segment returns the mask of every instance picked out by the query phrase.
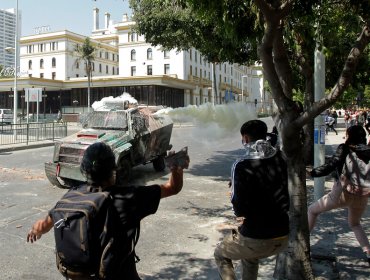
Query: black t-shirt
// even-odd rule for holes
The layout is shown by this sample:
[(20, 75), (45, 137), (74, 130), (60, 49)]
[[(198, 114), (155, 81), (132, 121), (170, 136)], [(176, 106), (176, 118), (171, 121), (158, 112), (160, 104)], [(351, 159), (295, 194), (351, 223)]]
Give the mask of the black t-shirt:
[[(152, 185), (150, 186), (140, 186), (118, 187), (111, 190), (115, 206), (120, 217), (120, 219), (125, 228), (130, 228), (134, 229), (140, 222), (145, 217), (156, 212), (159, 205), (161, 191), (159, 185)], [(122, 265), (118, 274), (114, 279), (125, 279), (136, 280), (140, 279), (136, 269), (134, 251)]]

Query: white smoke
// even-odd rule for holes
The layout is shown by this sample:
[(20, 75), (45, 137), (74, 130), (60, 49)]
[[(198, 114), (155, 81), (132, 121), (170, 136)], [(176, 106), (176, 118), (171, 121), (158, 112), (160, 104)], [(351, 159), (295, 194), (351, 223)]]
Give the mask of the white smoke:
[(92, 105), (91, 107), (95, 110), (105, 107), (105, 104), (109, 104), (118, 103), (122, 104), (126, 101), (127, 101), (131, 104), (136, 104), (138, 103), (136, 99), (132, 97), (129, 93), (124, 92), (123, 94), (117, 97), (113, 97), (111, 96), (102, 98), (100, 101), (95, 101)]
[(199, 106), (191, 105), (185, 107), (173, 109), (171, 108), (167, 108), (160, 111), (157, 113), (168, 114), (175, 123), (189, 123), (194, 124), (193, 132), (198, 138), (212, 139), (216, 140), (222, 138), (231, 134), (238, 133), (242, 124), (249, 120), (256, 119), (257, 117), (255, 108), (244, 103), (232, 103), (217, 105), (212, 105), (210, 102)]

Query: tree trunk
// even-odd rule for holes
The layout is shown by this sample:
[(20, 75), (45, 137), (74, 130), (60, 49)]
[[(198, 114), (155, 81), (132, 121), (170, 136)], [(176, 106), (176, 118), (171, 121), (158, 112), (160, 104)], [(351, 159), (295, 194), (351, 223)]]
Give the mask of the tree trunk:
[(307, 216), (307, 195), (305, 181), (305, 166), (303, 158), (300, 156), (303, 151), (297, 151), (296, 156), (287, 159), (290, 200), (290, 232), (288, 248), (277, 257), (276, 265), (274, 273), (274, 278), (279, 279), (310, 280), (314, 278), (310, 261), (310, 251), (309, 234)]
[[(314, 161), (314, 132), (313, 134), (314, 128), (314, 120), (312, 120), (304, 126), (304, 149), (303, 153), (304, 161), (306, 165), (309, 164), (313, 165)], [(310, 109), (314, 101), (313, 74), (310, 67), (308, 70), (309, 73), (305, 75), (305, 100), (304, 104), (305, 110), (306, 112), (308, 107)]]

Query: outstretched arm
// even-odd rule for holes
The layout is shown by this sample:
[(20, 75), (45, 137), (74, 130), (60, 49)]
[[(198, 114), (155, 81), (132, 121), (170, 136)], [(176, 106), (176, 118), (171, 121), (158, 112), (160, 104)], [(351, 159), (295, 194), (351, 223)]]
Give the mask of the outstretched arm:
[(48, 232), (53, 227), (53, 223), (51, 218), (48, 214), (44, 219), (41, 219), (35, 222), (30, 230), (27, 235), (27, 242), (31, 242), (32, 243), (36, 241), (41, 238), (42, 234), (44, 234)]

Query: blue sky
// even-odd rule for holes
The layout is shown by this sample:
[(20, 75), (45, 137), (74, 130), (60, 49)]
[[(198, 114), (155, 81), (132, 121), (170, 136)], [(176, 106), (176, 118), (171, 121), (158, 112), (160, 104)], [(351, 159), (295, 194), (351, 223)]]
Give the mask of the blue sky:
[[(22, 13), (22, 36), (32, 35), (35, 34), (35, 27), (50, 26), (50, 31), (58, 31), (67, 29), (69, 31), (84, 35), (90, 35), (93, 27), (93, 8), (95, 7), (99, 8), (99, 20), (100, 28), (104, 27), (104, 13), (109, 12), (113, 21), (117, 22), (121, 21), (123, 13), (131, 14), (129, 7), (128, 0), (42, 0), (18, 0), (18, 6)], [(0, 9), (16, 8), (16, 0), (0, 0)]]

